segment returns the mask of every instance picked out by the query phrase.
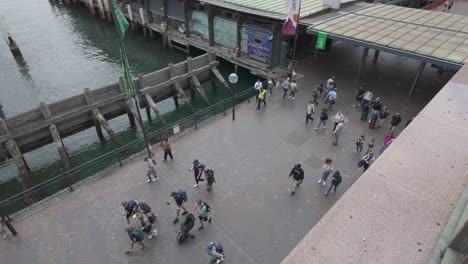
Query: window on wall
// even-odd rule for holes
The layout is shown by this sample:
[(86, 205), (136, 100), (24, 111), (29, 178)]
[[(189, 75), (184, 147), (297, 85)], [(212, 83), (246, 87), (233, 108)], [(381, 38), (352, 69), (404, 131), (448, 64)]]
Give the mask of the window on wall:
[(190, 32), (194, 35), (200, 36), (205, 38), (209, 38), (208, 31), (208, 17), (206, 13), (197, 11), (193, 11), (189, 25), (190, 27)]
[(214, 34), (215, 42), (231, 48), (233, 48), (237, 46), (237, 22), (219, 17), (218, 16), (214, 18)]

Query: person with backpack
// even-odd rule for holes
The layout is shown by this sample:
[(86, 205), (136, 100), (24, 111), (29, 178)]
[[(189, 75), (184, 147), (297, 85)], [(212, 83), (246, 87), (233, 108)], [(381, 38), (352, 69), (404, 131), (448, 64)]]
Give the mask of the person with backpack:
[(126, 251), (126, 254), (132, 254), (134, 245), (136, 243), (140, 244), (142, 246), (141, 249), (142, 251), (147, 247), (143, 242), (145, 235), (143, 231), (139, 229), (133, 227), (129, 225), (127, 227), (126, 225), (125, 231), (128, 232), (128, 235), (131, 241), (131, 243), (130, 250)]
[(401, 117), (399, 113), (396, 113), (396, 114), (392, 116), (390, 124), (391, 124), (390, 132), (393, 133), (395, 132), (396, 128), (401, 122), (402, 121)]
[(151, 212), (151, 207), (145, 202), (139, 202), (139, 204), (138, 205), (140, 210), (139, 211), (144, 213), (145, 214)]
[(362, 86), (358, 88), (355, 93), (355, 102), (352, 106), (353, 108), (357, 106), (358, 107), (360, 107), (361, 103), (362, 100), (365, 92), (363, 87)]
[[(212, 217), (208, 215), (211, 210), (210, 206), (205, 202), (201, 201), (203, 200), (198, 200), (193, 209), (192, 212), (195, 216), (198, 216), (201, 225), (198, 230), (202, 230), (204, 227), (204, 226), (203, 222), (208, 221), (208, 223), (211, 223)], [(197, 214), (195, 214), (195, 210), (197, 210)]]
[(148, 239), (150, 240), (157, 235), (158, 230), (156, 229), (153, 230), (152, 227), (156, 220), (156, 215), (150, 211), (148, 213), (144, 213), (143, 211), (139, 213), (138, 212), (137, 218), (139, 219), (140, 223), (140, 228), (147, 236), (148, 234)]
[(200, 181), (204, 181), (203, 177), (202, 179), (203, 172), (205, 169), (205, 165), (201, 163), (196, 159), (193, 161), (193, 165), (191, 169), (188, 170), (190, 171), (194, 170), (194, 176), (196, 184), (195, 183), (194, 188), (197, 188)]
[(379, 115), (379, 119), (380, 119), (377, 125), (377, 128), (381, 127), (385, 121), (389, 114), (389, 111), (387, 106), (384, 106), (382, 111), (381, 111)]
[(373, 95), (372, 89), (368, 89), (364, 94), (361, 101), (361, 105), (367, 104), (371, 104), (370, 103), (372, 99)]
[(334, 187), (332, 194), (333, 193), (334, 195), (338, 186), (341, 182), (342, 181), (342, 177), (339, 171), (337, 171), (333, 174), (332, 179), (332, 181), (330, 186), (327, 192), (324, 193), (325, 196), (327, 196)]
[[(155, 168), (156, 166), (153, 160), (148, 158), (149, 157), (145, 157), (144, 160), (147, 166), (146, 166), (148, 181), (147, 179), (147, 183), (150, 183), (155, 181), (159, 178), (156, 175), (156, 170)], [(152, 174), (154, 178), (152, 180), (151, 176)]]
[(366, 136), (362, 135), (356, 139), (356, 153), (361, 153), (363, 148), (363, 146), (365, 142), (365, 137)]
[(210, 169), (206, 169), (205, 172), (205, 178), (207, 182), (207, 191), (210, 192), (213, 188), (213, 183), (217, 183), (216, 182), (214, 175), (214, 171)]
[(176, 213), (176, 217), (173, 221), (174, 224), (178, 222), (179, 220), (179, 214), (181, 209), (185, 210), (184, 211), (182, 214), (182, 215), (186, 215), (188, 212), (184, 206), (185, 202), (187, 202), (187, 197), (186, 190), (184, 189), (179, 189), (179, 191), (175, 191), (170, 194), (171, 200), (167, 202), (167, 205), (171, 205), (169, 204), (173, 201), (175, 201), (177, 205)]
[(307, 106), (306, 119), (306, 125), (310, 119), (311, 120), (311, 124), (313, 124), (314, 118), (312, 116), (313, 113), (315, 113), (315, 106), (313, 102), (309, 100), (309, 102)]
[(316, 130), (321, 126), (319, 125), (323, 124), (323, 128), (326, 128), (326, 121), (328, 120), (328, 116), (327, 111), (324, 107), (320, 115), (320, 119), (318, 124), (316, 128), (314, 129)]
[(333, 89), (333, 90), (329, 92), (326, 98), (326, 103), (328, 100), (328, 106), (327, 111), (332, 111), (332, 106), (336, 103), (337, 97), (336, 88)]
[(377, 116), (377, 119), (375, 119), (375, 122), (378, 118), (379, 114), (382, 110), (382, 103), (380, 97), (378, 97), (372, 102), (371, 107), (371, 116), (368, 122), (371, 123), (373, 120), (373, 116)]
[(295, 164), (289, 175), (289, 178), (293, 177), (293, 185), (292, 189), (287, 188), (290, 192), (291, 190), (291, 195), (294, 195), (296, 187), (300, 185), (302, 182), (304, 178), (304, 172), (302, 168), (300, 163), (296, 163), (298, 164)]
[(138, 212), (139, 210), (138, 202), (134, 200), (129, 200), (131, 201), (122, 201), (122, 203), (121, 203), (125, 210), (124, 214), (126, 215), (127, 223), (128, 224), (130, 224), (130, 219), (133, 215), (134, 214)]
[(365, 172), (375, 160), (375, 158), (373, 152), (368, 152), (361, 160), (363, 168), (363, 172)]
[(319, 96), (320, 96), (322, 92), (323, 94), (323, 89), (324, 85), (322, 82), (318, 87), (314, 88), (313, 92), (312, 93), (313, 99), (313, 103), (316, 105), (318, 105), (318, 101), (317, 100)]
[(225, 257), (223, 247), (221, 244), (222, 243), (214, 242), (210, 242), (205, 248), (207, 253), (210, 257), (210, 264), (218, 264), (223, 262)]
[(362, 111), (360, 119), (361, 121), (365, 121), (367, 120), (370, 108), (369, 104), (363, 100), (361, 106), (361, 111)]

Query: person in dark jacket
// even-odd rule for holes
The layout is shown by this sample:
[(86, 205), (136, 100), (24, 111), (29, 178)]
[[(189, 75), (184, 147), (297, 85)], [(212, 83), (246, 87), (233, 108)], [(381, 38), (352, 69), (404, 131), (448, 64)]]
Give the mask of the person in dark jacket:
[(332, 181), (330, 186), (327, 192), (324, 193), (325, 196), (327, 196), (333, 188), (334, 188), (332, 193), (334, 194), (335, 193), (338, 186), (341, 183), (342, 179), (341, 175), (339, 171), (337, 171), (333, 174), (332, 179)]
[(401, 122), (402, 121), (401, 117), (399, 113), (395, 113), (397, 114), (393, 115), (390, 123), (391, 125), (390, 132), (393, 133), (394, 133), (394, 132), (396, 128)]
[(288, 188), (289, 191), (291, 191), (291, 195), (294, 195), (296, 187), (300, 185), (302, 182), (304, 178), (304, 172), (302, 168), (301, 169), (301, 164), (297, 163), (293, 168), (290, 173), (289, 175), (290, 179), (292, 175), (293, 179), (293, 186), (292, 190)]
[(328, 119), (327, 109), (323, 108), (321, 113), (320, 115), (320, 119), (318, 124), (316, 128), (315, 127), (316, 131), (320, 126), (322, 124), (323, 124), (323, 128), (326, 128), (326, 122)]
[(355, 93), (355, 102), (352, 107), (360, 107), (361, 103), (363, 97), (365, 92), (363, 87), (361, 87), (357, 89)]
[(377, 97), (371, 105), (371, 116), (368, 122), (370, 123), (372, 122), (372, 118), (373, 116), (377, 116), (377, 118), (382, 109), (382, 103), (380, 99), (380, 97)]

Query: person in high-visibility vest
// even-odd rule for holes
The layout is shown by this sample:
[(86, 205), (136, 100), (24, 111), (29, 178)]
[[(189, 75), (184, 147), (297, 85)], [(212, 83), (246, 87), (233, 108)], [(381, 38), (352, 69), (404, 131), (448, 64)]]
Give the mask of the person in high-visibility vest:
[(265, 103), (264, 104), (264, 106), (266, 106), (266, 102), (265, 99), (267, 91), (267, 90), (262, 88), (259, 93), (258, 98), (258, 105), (257, 110), (261, 109), (260, 108), (261, 102)]

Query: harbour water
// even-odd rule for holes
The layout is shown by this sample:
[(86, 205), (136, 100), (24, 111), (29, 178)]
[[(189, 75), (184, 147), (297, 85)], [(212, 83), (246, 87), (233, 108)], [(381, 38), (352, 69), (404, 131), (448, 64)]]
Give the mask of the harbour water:
[[(6, 0), (0, 2), (0, 14), (6, 21), (0, 29), (1, 33), (11, 32), (22, 52), (24, 59), (14, 59), (5, 42), (0, 42), (0, 100), (7, 117), (29, 110), (38, 106), (40, 102), (50, 103), (82, 92), (86, 88), (97, 88), (115, 82), (122, 74), (117, 37), (112, 24), (92, 15), (85, 7), (54, 4), (44, 0), (18, 1)], [(145, 40), (141, 31), (128, 31), (125, 40), (125, 46), (132, 74), (147, 73), (166, 67), (169, 62), (175, 63), (185, 60), (187, 55), (181, 52), (165, 50), (157, 36), (151, 40)], [(64, 143), (71, 157), (74, 166), (88, 161), (113, 149), (113, 145), (108, 141), (100, 142), (93, 128), (64, 139)], [(57, 175), (64, 170), (54, 145), (49, 145), (24, 155), (33, 173), (32, 177), (35, 184)], [(0, 163), (0, 201), (22, 190), (17, 178), (18, 172), (12, 160)], [(123, 116), (110, 121), (111, 126), (123, 142), (129, 142), (141, 136), (137, 130), (130, 128), (127, 117)], [(159, 109), (163, 112), (165, 119), (170, 123), (190, 114), (190, 110), (183, 104), (177, 111), (172, 99), (158, 103)], [(218, 88), (214, 92), (208, 83), (203, 84), (211, 102), (217, 102), (230, 96), (218, 82)], [(246, 70), (239, 69), (239, 80), (236, 89), (240, 91), (253, 85), (255, 77)], [(234, 66), (223, 62), (219, 68), (225, 79), (233, 70)], [(193, 102), (197, 111), (208, 106), (200, 99)], [(152, 131), (160, 128), (160, 124), (146, 122)], [(201, 55), (201, 51), (194, 50), (192, 56)], [(142, 110), (142, 117), (146, 116)]]

